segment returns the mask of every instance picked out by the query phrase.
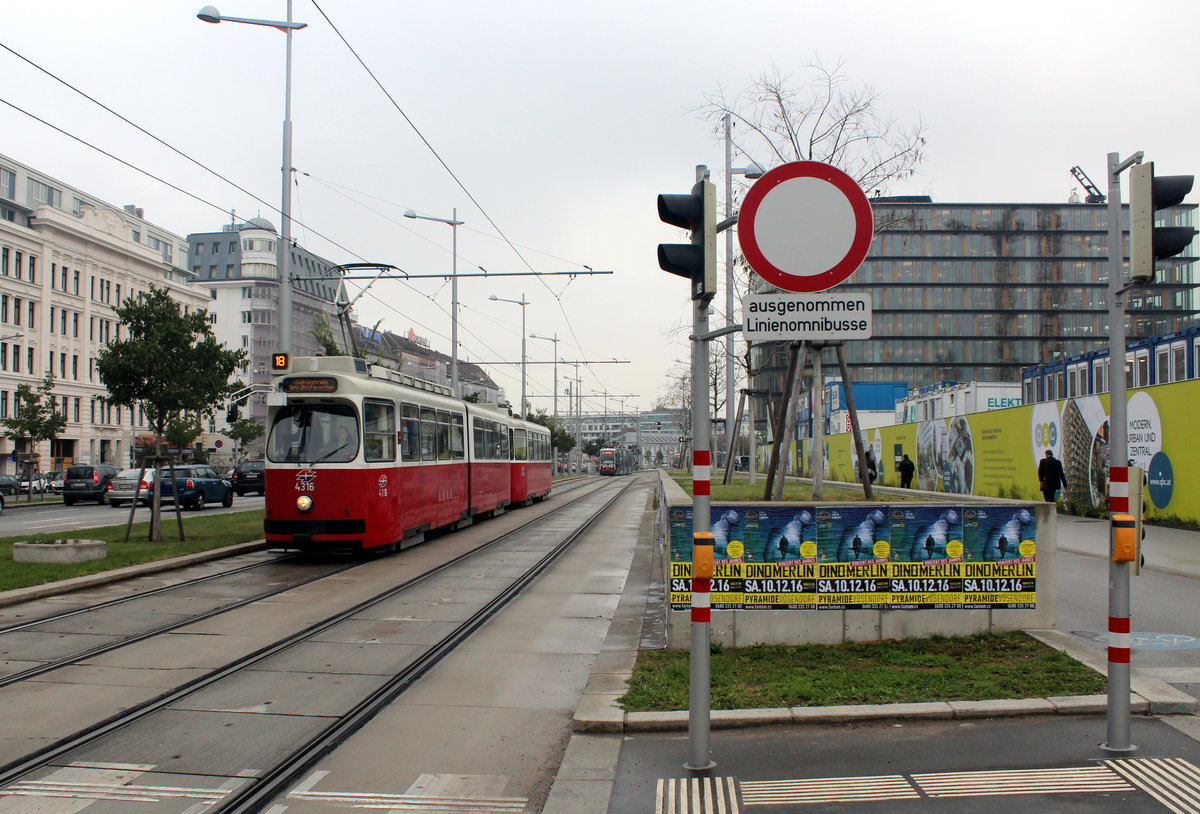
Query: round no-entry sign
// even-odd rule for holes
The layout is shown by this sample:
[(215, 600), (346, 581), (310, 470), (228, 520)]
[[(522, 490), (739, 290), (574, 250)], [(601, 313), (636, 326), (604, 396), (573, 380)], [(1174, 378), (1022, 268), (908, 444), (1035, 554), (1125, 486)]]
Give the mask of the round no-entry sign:
[(842, 170), (822, 162), (802, 161), (785, 164), (769, 171), (750, 188), (740, 211), (738, 221), (739, 240), (743, 253), (752, 269), (772, 285), (791, 292), (810, 293), (824, 291), (847, 279), (862, 264), (870, 245), (873, 229), (873, 217), (868, 199), (856, 182)]

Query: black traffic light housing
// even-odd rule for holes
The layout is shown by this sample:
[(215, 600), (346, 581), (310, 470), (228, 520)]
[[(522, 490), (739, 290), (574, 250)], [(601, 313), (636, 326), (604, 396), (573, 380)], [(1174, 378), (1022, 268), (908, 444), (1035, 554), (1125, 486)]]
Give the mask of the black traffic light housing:
[(1178, 255), (1188, 247), (1197, 232), (1192, 227), (1170, 226), (1154, 226), (1155, 211), (1181, 203), (1194, 184), (1194, 175), (1155, 176), (1153, 161), (1132, 166), (1130, 185), (1130, 279), (1133, 284), (1144, 285), (1155, 280), (1155, 263), (1159, 260)]
[(239, 406), (236, 402), (232, 402), (229, 406), (227, 411), (226, 418), (227, 423), (231, 424), (236, 422), (239, 418)]
[(689, 194), (660, 194), (657, 199), (658, 212), (661, 220), (669, 224), (691, 230), (691, 244), (659, 244), (657, 253), (660, 267), (670, 273), (689, 278), (692, 284), (691, 300), (710, 300), (716, 293), (716, 187), (705, 177), (695, 183)]

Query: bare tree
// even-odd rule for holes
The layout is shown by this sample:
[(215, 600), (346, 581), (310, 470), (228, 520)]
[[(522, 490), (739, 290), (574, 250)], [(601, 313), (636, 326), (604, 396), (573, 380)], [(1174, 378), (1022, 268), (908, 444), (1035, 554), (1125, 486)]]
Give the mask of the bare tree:
[[(773, 64), (732, 97), (722, 88), (708, 95), (695, 112), (711, 124), (715, 138), (725, 140), (727, 115), (733, 124), (730, 137), (734, 150), (769, 167), (800, 160), (818, 161), (837, 166), (857, 181), (870, 197), (887, 194), (894, 183), (911, 177), (924, 158), (926, 127), (919, 117), (914, 124), (901, 124), (895, 116), (881, 110), (881, 94), (870, 84), (850, 79), (841, 60), (831, 68), (816, 60), (788, 73)], [(740, 253), (733, 260), (735, 287), (740, 293), (749, 290), (753, 274)], [(886, 221), (876, 218), (875, 229), (892, 228), (912, 215), (888, 215)], [(752, 375), (749, 352), (736, 353), (742, 376), (748, 381)], [(742, 197), (749, 185), (741, 180), (734, 185), (734, 201)], [(736, 322), (735, 314), (724, 314), (729, 323)], [(730, 213), (739, 207), (730, 202)]]
[(837, 166), (855, 179), (869, 193), (883, 194), (896, 181), (911, 177), (924, 157), (925, 127), (919, 117), (915, 125), (901, 126), (895, 116), (879, 111), (880, 93), (869, 84), (853, 82), (844, 71), (844, 61), (830, 69), (816, 61), (802, 66), (800, 78), (773, 65), (736, 96), (729, 98), (722, 89), (709, 95), (697, 111), (721, 132), (720, 122), (727, 113), (741, 126), (740, 135), (733, 139), (734, 147), (746, 155), (762, 159), (766, 150), (775, 165), (799, 160), (819, 161)]

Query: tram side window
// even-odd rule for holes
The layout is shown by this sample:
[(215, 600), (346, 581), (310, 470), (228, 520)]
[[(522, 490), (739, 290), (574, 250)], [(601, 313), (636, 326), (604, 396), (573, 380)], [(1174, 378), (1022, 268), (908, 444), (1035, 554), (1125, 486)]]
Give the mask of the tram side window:
[(420, 461), (420, 430), (419, 411), (416, 406), (409, 404), (402, 404), (401, 433), (401, 452), (403, 461)]
[(520, 461), (529, 460), (528, 447), (528, 432), (523, 429), (513, 429), (513, 459)]
[(392, 403), (365, 401), (364, 406), (364, 452), (366, 461), (395, 461), (395, 407)]
[(1186, 367), (1186, 345), (1183, 343), (1174, 343), (1171, 348), (1172, 360), (1172, 370), (1171, 381), (1181, 381), (1187, 378)]
[(478, 418), (474, 418), (472, 427), (473, 431), (473, 437), (474, 455), (476, 459), (483, 459), (487, 457), (486, 434), (483, 421)]
[(442, 411), (437, 411), (436, 415), (437, 419), (437, 460), (450, 460), (451, 456), (450, 445), (450, 432), (449, 413)]
[(449, 434), (451, 458), (454, 460), (461, 460), (465, 459), (464, 439), (464, 417), (459, 414), (450, 414), (450, 421)]
[(496, 424), (497, 446), (497, 458), (501, 460), (511, 460), (511, 448), (509, 434), (503, 425)]
[(421, 461), (428, 461), (436, 459), (437, 443), (436, 437), (437, 431), (436, 412), (432, 408), (421, 407), (420, 412), (420, 435)]

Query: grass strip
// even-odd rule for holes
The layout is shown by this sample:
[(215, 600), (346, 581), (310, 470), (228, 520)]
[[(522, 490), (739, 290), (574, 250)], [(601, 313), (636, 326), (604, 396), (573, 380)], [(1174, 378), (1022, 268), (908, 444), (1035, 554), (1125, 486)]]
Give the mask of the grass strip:
[[(758, 645), (742, 648), (713, 647), (711, 657), (711, 709), (740, 709), (998, 699), (1100, 694), (1106, 691), (1105, 677), (1020, 631), (1002, 633), (829, 645)], [(627, 711), (667, 711), (688, 709), (689, 652), (685, 650), (641, 651), (627, 693), (618, 700)]]
[[(54, 533), (0, 538), (0, 591), (6, 591), (110, 570), (136, 564), (201, 552), (263, 538), (263, 509), (249, 511), (202, 515), (192, 513), (184, 518), (185, 541), (178, 540), (178, 529), (173, 512), (163, 512), (162, 525), (165, 542), (146, 542), (149, 522), (134, 523), (128, 544), (124, 542), (125, 524)], [(102, 540), (108, 543), (107, 556), (103, 559), (67, 564), (15, 562), (12, 557), (13, 542), (56, 539), (77, 539)], [(125, 518), (125, 512), (113, 512)]]

